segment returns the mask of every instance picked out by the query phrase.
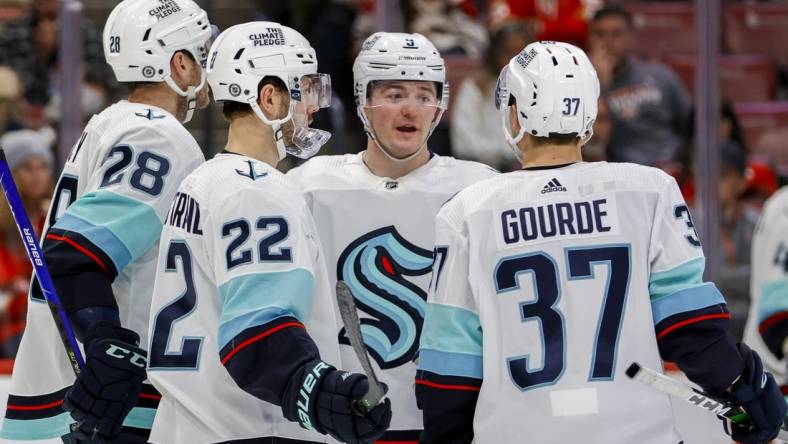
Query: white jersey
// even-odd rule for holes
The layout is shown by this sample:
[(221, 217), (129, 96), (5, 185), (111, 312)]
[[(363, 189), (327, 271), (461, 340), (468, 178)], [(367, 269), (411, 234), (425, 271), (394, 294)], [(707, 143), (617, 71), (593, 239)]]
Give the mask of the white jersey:
[[(121, 325), (140, 334), (142, 343), (146, 343), (148, 314), (158, 242), (164, 217), (181, 180), (205, 159), (193, 138), (176, 118), (164, 110), (145, 104), (122, 101), (111, 106), (90, 120), (77, 144), (68, 157), (54, 194), (45, 229), (51, 227), (77, 233), (102, 250), (118, 274), (111, 286), (118, 305)], [(69, 425), (74, 421), (61, 408), (65, 393), (74, 381), (74, 374), (45, 300), (31, 295), (27, 316), (27, 324), (15, 362), (7, 410), (0, 436), (11, 439), (41, 439), (58, 437), (69, 432)], [(151, 397), (143, 397), (123, 423), (128, 426), (150, 428), (155, 411), (151, 406)]]
[(653, 369), (661, 369), (655, 326), (680, 314), (725, 303), (713, 284), (702, 284), (704, 257), (685, 204), (674, 179), (657, 169), (629, 164), (598, 162), (508, 173), (466, 188), (443, 207), (436, 219), (436, 262), (420, 349), (420, 372), (481, 381), (473, 425), (476, 443), (518, 442), (551, 443), (577, 442), (602, 443), (676, 444), (680, 440), (673, 423), (671, 402), (668, 396), (627, 378), (624, 372), (633, 361)]
[(780, 360), (766, 345), (760, 329), (780, 328), (777, 324), (784, 325), (788, 315), (788, 187), (784, 187), (775, 194), (765, 203), (763, 212), (753, 235), (752, 247), (750, 292), (751, 300), (748, 318), (744, 334), (744, 341), (760, 355), (767, 370), (773, 373), (778, 383), (786, 384), (786, 360)]
[[(497, 174), (494, 170), (482, 164), (434, 155), (427, 163), (409, 174), (396, 180), (377, 176), (371, 173), (364, 163), (361, 154), (338, 156), (318, 156), (287, 174), (301, 186), (316, 222), (329, 269), (332, 289), (338, 278), (344, 280), (353, 292), (362, 324), (362, 333), (378, 377), (388, 385), (393, 412), (390, 432), (384, 436), (384, 440), (411, 441), (422, 427), (421, 412), (417, 409), (413, 387), (416, 370), (415, 360), (433, 259), (434, 218), (443, 203), (466, 186)], [(339, 320), (333, 337), (339, 338), (343, 370), (363, 372)]]
[(278, 437), (324, 442), (329, 438), (285, 420), (280, 407), (261, 400), (240, 388), (222, 364), (246, 343), (233, 340), (250, 328), (267, 325), (284, 316), (297, 317), (317, 344), (323, 360), (334, 365), (340, 360), (334, 329), (336, 323), (333, 298), (320, 251), (317, 230), (303, 197), (289, 179), (268, 164), (237, 154), (219, 154), (196, 170), (183, 181), (163, 231), (150, 316), (149, 378), (162, 395), (150, 440), (155, 443), (210, 443), (261, 437)]

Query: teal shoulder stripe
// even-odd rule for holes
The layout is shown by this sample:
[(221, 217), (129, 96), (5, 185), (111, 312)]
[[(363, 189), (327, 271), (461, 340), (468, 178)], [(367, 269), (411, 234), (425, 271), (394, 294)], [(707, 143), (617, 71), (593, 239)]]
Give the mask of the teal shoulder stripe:
[(649, 280), (649, 292), (652, 301), (664, 297), (671, 295), (679, 291), (687, 288), (701, 285), (704, 282), (702, 278), (705, 266), (705, 257), (700, 257), (665, 271), (651, 273)]
[(428, 303), (421, 337), (420, 348), (446, 352), (482, 356), (482, 331), (478, 315), (472, 311), (462, 308), (440, 304)]
[(53, 417), (31, 420), (24, 420), (4, 418), (2, 424), (2, 429), (0, 432), (0, 438), (15, 440), (41, 440), (45, 439), (58, 438), (70, 432), (70, 425), (74, 422), (69, 413), (65, 412)]
[(483, 379), (483, 363), (482, 356), (459, 353), (452, 353), (422, 348), (419, 352), (418, 369), (446, 376), (457, 376)]
[(667, 318), (676, 314), (687, 312), (704, 308), (719, 304), (725, 304), (724, 298), (717, 288), (713, 283), (707, 283), (701, 285), (683, 289), (668, 296), (652, 301), (652, 314), (655, 325)]
[[(112, 192), (103, 190), (88, 193), (82, 196), (66, 210), (65, 214), (69, 214), (96, 227), (104, 227), (116, 236), (124, 245), (131, 254), (131, 262), (143, 255), (159, 239), (163, 225), (161, 220), (153, 207), (140, 201)], [(54, 226), (59, 227), (59, 221)]]
[(156, 411), (156, 409), (139, 407), (133, 407), (123, 422), (123, 426), (147, 429), (151, 429), (152, 427)]
[(92, 225), (78, 217), (66, 213), (59, 218), (54, 227), (64, 230), (79, 233), (104, 252), (113, 262), (116, 270), (120, 273), (131, 261), (131, 254), (122, 241), (109, 230), (105, 227)]
[(771, 316), (779, 312), (788, 311), (788, 279), (782, 279), (780, 280), (767, 283), (761, 286), (762, 290), (758, 314), (758, 323), (762, 322)]
[(222, 348), (236, 336), (248, 328), (263, 325), (281, 316), (293, 316), (302, 322), (306, 319), (311, 308), (314, 280), (312, 273), (302, 268), (283, 272), (250, 274), (236, 277), (219, 287), (222, 310), (219, 329), (219, 347)]

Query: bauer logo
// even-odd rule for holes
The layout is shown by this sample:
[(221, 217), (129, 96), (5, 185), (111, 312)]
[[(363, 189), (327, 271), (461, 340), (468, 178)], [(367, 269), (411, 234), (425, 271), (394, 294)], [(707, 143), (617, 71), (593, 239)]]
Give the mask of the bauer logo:
[(282, 28), (272, 27), (270, 28), (265, 28), (265, 32), (253, 33), (249, 35), (249, 40), (253, 42), (253, 46), (257, 47), (277, 45), (285, 45), (285, 37)]
[[(368, 316), (361, 318), (362, 332), (366, 348), (381, 369), (393, 368), (412, 361), (418, 348), (420, 334), (426, 308), (426, 291), (414, 282), (416, 278), (432, 272), (433, 252), (414, 245), (401, 236), (393, 225), (369, 232), (349, 244), (341, 254), (337, 264), (337, 278), (344, 281), (351, 289), (358, 309)], [(351, 345), (343, 328), (339, 333), (339, 344)]]
[(148, 11), (148, 14), (158, 19), (162, 19), (168, 16), (181, 11), (181, 9), (177, 2), (173, 0), (158, 0), (159, 5), (152, 9)]
[(28, 245), (31, 254), (37, 266), (42, 266), (44, 265), (40, 255), (38, 247), (33, 236), (28, 228), (24, 228), (23, 231), (25, 240)]

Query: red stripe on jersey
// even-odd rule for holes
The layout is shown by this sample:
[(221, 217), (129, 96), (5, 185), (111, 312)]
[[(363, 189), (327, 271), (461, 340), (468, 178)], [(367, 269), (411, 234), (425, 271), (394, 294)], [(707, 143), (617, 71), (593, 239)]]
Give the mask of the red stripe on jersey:
[(154, 400), (161, 400), (162, 396), (160, 395), (150, 394), (144, 393), (140, 393), (139, 396), (140, 398)]
[(398, 440), (400, 441), (384, 440), (378, 440), (373, 443), (378, 444), (418, 444), (418, 441), (404, 441)]
[(46, 404), (26, 406), (8, 404), (6, 409), (10, 410), (29, 411), (44, 410), (52, 408), (59, 406), (63, 404), (64, 400), (59, 400)]
[(105, 272), (109, 273), (108, 269), (102, 261), (95, 255), (85, 248), (78, 244), (73, 240), (63, 236), (59, 236), (54, 234), (47, 234), (46, 238), (58, 241), (62, 241), (70, 245), (79, 251), (84, 254), (98, 264)]
[(675, 324), (669, 327), (658, 334), (657, 339), (660, 339), (671, 332), (679, 328), (692, 324), (712, 319), (731, 319), (731, 313), (720, 313), (716, 314), (704, 315), (693, 318), (691, 318)]
[(436, 383), (422, 379), (416, 379), (415, 382), (416, 384), (423, 385), (429, 387), (447, 390), (475, 391), (480, 391), (480, 387), (469, 386), (459, 385), (449, 385)]
[(760, 333), (763, 334), (767, 330), (777, 323), (784, 320), (788, 319), (788, 312), (779, 312), (765, 319), (764, 321), (760, 323), (758, 328)]
[(224, 365), (228, 360), (242, 349), (249, 345), (262, 339), (276, 332), (289, 327), (305, 328), (302, 323), (296, 322), (287, 322), (279, 325), (263, 332), (245, 341), (240, 344), (224, 357), (220, 362)]

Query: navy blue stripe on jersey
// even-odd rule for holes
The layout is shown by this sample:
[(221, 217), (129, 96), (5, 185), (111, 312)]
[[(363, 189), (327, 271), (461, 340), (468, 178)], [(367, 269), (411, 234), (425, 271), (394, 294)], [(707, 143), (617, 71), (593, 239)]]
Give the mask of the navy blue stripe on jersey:
[(101, 245), (106, 254), (110, 259), (109, 263), (111, 263), (115, 269), (121, 270), (127, 266), (131, 261), (131, 254), (119, 238), (107, 228), (100, 226), (96, 226), (82, 219), (67, 214), (63, 214), (54, 227), (62, 231), (78, 233), (89, 240), (95, 245)]
[(677, 314), (663, 320), (656, 327), (659, 351), (663, 360), (673, 362), (687, 375), (689, 379), (707, 390), (716, 393), (723, 391), (743, 371), (743, 362), (736, 346), (736, 341), (730, 333), (730, 314), (722, 303), (714, 306)]
[(422, 430), (389, 430), (379, 439), (375, 441), (375, 444), (418, 444)]
[(314, 441), (298, 440), (279, 437), (261, 437), (255, 438), (244, 439), (225, 441), (216, 444), (318, 444), (319, 442)]
[(219, 347), (222, 348), (244, 331), (259, 326), (265, 325), (279, 318), (292, 317), (302, 322), (306, 317), (311, 306), (314, 278), (310, 272), (301, 268), (283, 272), (250, 274), (238, 276), (223, 284), (219, 288), (222, 309), (218, 334)]
[(775, 356), (779, 359), (783, 359), (783, 344), (788, 335), (788, 311), (774, 313), (759, 324), (758, 329), (764, 343)]
[(221, 362), (239, 387), (260, 399), (281, 406), (284, 393), (290, 381), (303, 365), (320, 357), (317, 347), (300, 322), (295, 317), (280, 317), (266, 324), (254, 326), (243, 331), (226, 344), (220, 351)]
[(473, 439), (473, 420), (477, 401), (482, 381), (480, 379), (446, 376), (440, 375), (419, 369), (416, 378), (416, 396), (418, 407), (423, 410), (424, 430), (421, 437), (420, 443), (471, 443)]
[(46, 261), (51, 274), (58, 272), (63, 275), (77, 273), (87, 270), (104, 272), (110, 279), (114, 280), (118, 273), (111, 258), (107, 255), (101, 247), (79, 233), (52, 227), (49, 230), (43, 242), (43, 248)]
[(56, 392), (43, 395), (33, 396), (29, 396), (9, 395), (6, 410), (5, 417), (9, 419), (32, 420), (53, 417), (63, 413), (62, 405), (65, 395), (70, 388), (69, 386)]

